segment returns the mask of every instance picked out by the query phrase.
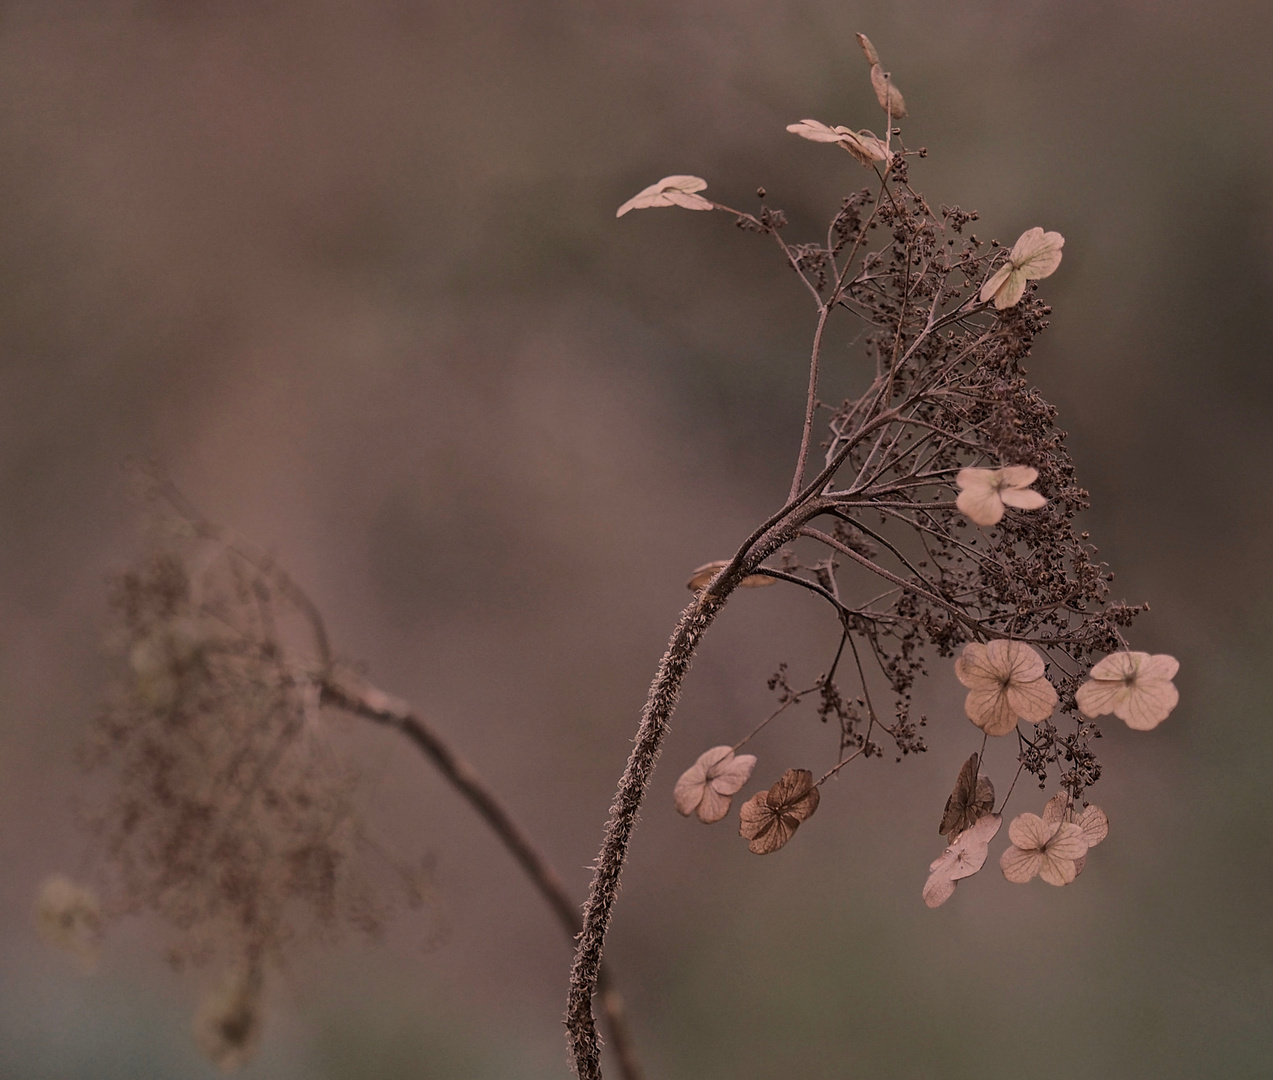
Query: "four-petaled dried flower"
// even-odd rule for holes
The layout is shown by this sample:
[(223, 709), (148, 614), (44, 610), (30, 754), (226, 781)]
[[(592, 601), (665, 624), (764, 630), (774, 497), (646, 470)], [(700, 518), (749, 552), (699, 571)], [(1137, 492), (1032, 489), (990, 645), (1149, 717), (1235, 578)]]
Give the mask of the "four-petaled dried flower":
[(93, 892), (76, 884), (63, 875), (53, 875), (44, 882), (37, 897), (35, 908), (37, 929), (45, 941), (74, 955), (86, 971), (92, 971), (96, 966), (100, 951), (102, 929), (102, 918), (99, 900)]
[[(692, 591), (697, 591), (703, 588), (728, 564), (728, 560), (715, 560), (701, 566), (695, 570), (687, 583), (687, 587)], [(745, 588), (756, 588), (769, 586), (775, 584), (778, 579), (767, 575), (759, 574), (750, 574), (743, 578), (739, 585)]]
[(977, 873), (987, 860), (989, 842), (998, 832), (1002, 822), (1000, 815), (989, 814), (982, 817), (970, 828), (954, 837), (942, 855), (930, 865), (930, 875), (923, 889), (923, 898), (927, 907), (934, 908), (941, 905), (953, 894), (958, 880)]
[(812, 141), (838, 144), (855, 156), (863, 165), (869, 167), (876, 162), (891, 162), (893, 155), (884, 142), (867, 130), (855, 131), (843, 126), (830, 127), (816, 120), (805, 119), (797, 123), (788, 125), (786, 130)]
[(195, 1015), (193, 1026), (194, 1038), (201, 1051), (213, 1064), (226, 1071), (238, 1069), (250, 1060), (258, 1046), (262, 1027), (261, 976), (258, 968), (244, 965), (228, 970), (221, 984), (205, 997)]
[(1056, 707), (1059, 696), (1046, 677), (1044, 659), (1026, 643), (997, 639), (986, 644), (968, 643), (955, 663), (956, 676), (970, 690), (965, 703), (966, 713), (973, 723), (992, 736), (1006, 735), (1014, 729), (1019, 718), (1034, 723), (1047, 719)]
[(749, 840), (749, 849), (755, 854), (767, 854), (778, 850), (788, 842), (801, 822), (809, 818), (817, 808), (820, 798), (818, 788), (814, 786), (811, 771), (803, 769), (788, 769), (768, 791), (757, 793), (742, 806), (740, 812), (740, 835)]
[(706, 751), (679, 777), (674, 790), (674, 799), (677, 810), (685, 817), (696, 811), (701, 821), (709, 824), (721, 820), (729, 811), (732, 797), (749, 779), (756, 763), (756, 757), (752, 755), (735, 755), (730, 746), (717, 746)]
[(1030, 488), (1039, 475), (1035, 468), (1020, 465), (994, 469), (969, 467), (961, 469), (956, 478), (956, 484), (960, 489), (955, 506), (978, 526), (993, 526), (1001, 520), (1008, 506), (1024, 510), (1034, 510), (1043, 507), (1047, 501), (1044, 496)]
[(996, 309), (1002, 310), (1013, 306), (1019, 302), (1023, 294), (1027, 280), (1046, 278), (1054, 272), (1061, 262), (1064, 237), (1058, 232), (1046, 232), (1040, 227), (1034, 227), (1021, 235), (1016, 242), (1007, 261), (985, 282), (980, 291), (980, 302), (985, 303), (993, 298)]
[(1085, 856), (1089, 845), (1082, 828), (1074, 822), (1047, 821), (1031, 812), (1015, 818), (1008, 829), (1012, 845), (1002, 854), (1000, 863), (1004, 876), (1013, 883), (1027, 883), (1037, 875), (1050, 885), (1059, 886), (1072, 882), (1077, 874), (1076, 860)]
[(675, 175), (666, 177), (643, 190), (619, 207), (615, 217), (621, 217), (631, 210), (636, 209), (666, 206), (677, 206), (693, 210), (711, 210), (714, 206), (709, 200), (695, 193), (704, 190), (707, 186), (706, 180), (698, 177), (685, 175)]
[(1091, 668), (1089, 681), (1083, 684), (1076, 693), (1076, 702), (1082, 713), (1090, 717), (1113, 713), (1134, 730), (1151, 730), (1163, 721), (1177, 705), (1179, 694), (1172, 681), (1179, 668), (1178, 660), (1169, 655), (1127, 651), (1110, 654)]
[[(1097, 845), (1107, 837), (1109, 829), (1107, 815), (1098, 807), (1090, 804), (1080, 811), (1075, 810), (1072, 799), (1064, 790), (1052, 797), (1044, 807), (1043, 820), (1049, 824), (1065, 821), (1069, 821), (1078, 825), (1083, 832), (1089, 850)], [(1076, 875), (1081, 873), (1086, 863), (1087, 855), (1085, 854), (1075, 860)]]
[(939, 833), (953, 838), (968, 829), (993, 809), (995, 796), (993, 785), (989, 778), (978, 774), (979, 755), (975, 752), (962, 766), (954, 788), (947, 801), (939, 829)]

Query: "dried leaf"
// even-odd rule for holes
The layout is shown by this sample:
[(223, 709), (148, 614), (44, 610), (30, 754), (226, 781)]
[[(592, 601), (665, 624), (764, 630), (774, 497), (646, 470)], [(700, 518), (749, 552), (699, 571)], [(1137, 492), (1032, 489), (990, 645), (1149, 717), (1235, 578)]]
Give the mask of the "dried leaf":
[(971, 721), (992, 736), (1005, 735), (1015, 729), (1019, 718), (1036, 724), (1052, 715), (1058, 700), (1056, 692), (1046, 677), (1043, 658), (1032, 648), (1021, 642), (997, 639), (986, 644), (969, 643), (955, 663), (955, 672), (961, 683), (970, 689), (964, 706)]
[(757, 759), (752, 755), (735, 755), (730, 746), (717, 746), (706, 751), (679, 777), (674, 790), (674, 799), (677, 810), (685, 817), (697, 811), (701, 821), (709, 824), (721, 820), (729, 811), (732, 796), (749, 780)]
[(806, 820), (816, 811), (820, 798), (818, 789), (813, 783), (812, 772), (804, 769), (788, 769), (768, 791), (757, 793), (743, 805), (740, 811), (740, 835), (749, 840), (749, 849), (755, 854), (767, 854), (778, 850), (788, 842), (802, 821)]
[[(728, 565), (729, 560), (715, 560), (697, 568), (687, 583), (687, 587), (692, 591), (698, 591), (705, 587), (719, 571)], [(740, 586), (746, 588), (754, 588), (765, 587), (775, 584), (778, 579), (762, 574), (751, 574), (742, 579)]]
[(939, 833), (953, 838), (968, 829), (980, 819), (993, 810), (995, 795), (993, 785), (988, 777), (978, 775), (979, 755), (974, 753), (962, 766), (954, 788), (947, 801), (939, 829)]
[(883, 71), (877, 61), (871, 68), (871, 80), (879, 105), (894, 119), (904, 118), (907, 114), (904, 99), (901, 93), (893, 83), (890, 76)]
[(856, 39), (868, 63), (873, 66), (880, 64), (880, 60), (877, 52), (870, 40), (865, 34), (856, 33)]
[(1091, 668), (1090, 679), (1077, 690), (1076, 699), (1079, 709), (1091, 718), (1112, 712), (1134, 730), (1151, 730), (1160, 724), (1178, 704), (1179, 694), (1172, 680), (1178, 671), (1179, 662), (1169, 655), (1127, 651), (1112, 653)]
[(665, 206), (675, 206), (695, 210), (711, 210), (714, 206), (709, 200), (695, 193), (705, 189), (708, 185), (702, 178), (685, 175), (668, 176), (644, 189), (619, 207), (615, 217), (623, 217), (629, 210)]

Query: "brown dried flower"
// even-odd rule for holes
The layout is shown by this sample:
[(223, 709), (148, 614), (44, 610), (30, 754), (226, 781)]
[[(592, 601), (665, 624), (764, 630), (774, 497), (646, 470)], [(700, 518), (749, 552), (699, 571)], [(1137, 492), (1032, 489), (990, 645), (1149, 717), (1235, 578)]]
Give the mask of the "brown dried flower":
[(1110, 654), (1091, 669), (1090, 679), (1076, 691), (1076, 704), (1084, 714), (1093, 718), (1111, 712), (1135, 730), (1151, 730), (1163, 721), (1177, 705), (1180, 696), (1172, 680), (1178, 671), (1180, 663), (1168, 654), (1151, 655), (1144, 652), (1121, 651)]
[(1064, 238), (1059, 232), (1046, 232), (1040, 227), (1034, 227), (1023, 233), (1016, 242), (1007, 261), (985, 282), (980, 291), (979, 300), (984, 304), (993, 298), (995, 307), (1002, 310), (1016, 305), (1024, 293), (1026, 281), (1049, 277), (1061, 263)]
[(1047, 501), (1041, 494), (1029, 488), (1038, 478), (1038, 470), (1025, 466), (1010, 466), (999, 469), (962, 468), (956, 477), (956, 485), (961, 489), (956, 501), (956, 507), (976, 524), (989, 527), (997, 524), (1003, 517), (1007, 506), (1025, 510), (1034, 510), (1043, 507)]
[(677, 810), (685, 817), (697, 811), (700, 821), (710, 824), (720, 820), (728, 813), (733, 797), (750, 778), (757, 759), (754, 755), (735, 755), (730, 746), (717, 746), (706, 751), (679, 777), (674, 790), (674, 799)]
[(988, 846), (1001, 827), (1002, 820), (999, 815), (989, 814), (982, 817), (970, 828), (954, 837), (941, 856), (930, 865), (930, 875), (925, 884), (922, 895), (926, 905), (931, 908), (938, 907), (952, 896), (958, 881), (979, 871), (988, 857)]
[(974, 724), (993, 736), (1006, 735), (1016, 727), (1019, 718), (1035, 723), (1045, 720), (1053, 713), (1059, 697), (1046, 677), (1044, 660), (1033, 648), (1022, 642), (997, 639), (986, 644), (968, 643), (955, 663), (956, 676), (970, 690), (965, 703), (966, 713)]
[(1059, 886), (1072, 882), (1077, 874), (1076, 860), (1086, 855), (1089, 845), (1082, 828), (1077, 823), (1061, 821), (1047, 821), (1035, 814), (1027, 813), (1015, 818), (1008, 829), (1012, 845), (1001, 855), (1001, 867), (1005, 877), (1013, 883), (1027, 883), (1037, 875), (1050, 885)]
[(742, 806), (740, 812), (740, 835), (749, 840), (749, 849), (756, 854), (767, 854), (778, 850), (790, 840), (801, 822), (808, 819), (816, 811), (819, 801), (819, 790), (813, 783), (812, 773), (805, 769), (789, 769), (766, 791), (757, 793)]
[(708, 183), (700, 177), (684, 175), (669, 176), (646, 188), (620, 206), (615, 217), (622, 217), (631, 210), (636, 209), (669, 206), (677, 206), (693, 210), (711, 210), (714, 206), (709, 200), (695, 193), (705, 189)]
[(979, 776), (979, 755), (975, 752), (962, 766), (954, 788), (947, 801), (938, 833), (952, 838), (968, 829), (993, 809), (995, 797), (993, 784), (987, 776)]

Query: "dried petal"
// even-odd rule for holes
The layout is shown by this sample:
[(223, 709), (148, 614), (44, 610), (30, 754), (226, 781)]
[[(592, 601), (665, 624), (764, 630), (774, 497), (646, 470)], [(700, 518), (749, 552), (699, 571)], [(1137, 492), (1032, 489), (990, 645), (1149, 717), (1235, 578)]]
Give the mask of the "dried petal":
[(884, 142), (866, 129), (856, 132), (846, 127), (838, 126), (833, 128), (813, 119), (807, 119), (788, 125), (786, 130), (812, 141), (837, 143), (852, 154), (868, 168), (875, 162), (890, 162), (893, 155)]
[(1055, 271), (1061, 262), (1064, 237), (1058, 232), (1045, 232), (1040, 226), (1028, 230), (1019, 237), (1006, 262), (983, 284), (979, 297), (983, 304), (993, 298), (997, 309), (1002, 310), (1015, 305), (1023, 295), (1026, 281), (1048, 277)]
[(1037, 478), (1037, 470), (1024, 466), (1008, 466), (1000, 469), (964, 468), (956, 475), (956, 486), (961, 489), (956, 501), (957, 508), (975, 523), (982, 526), (993, 526), (1003, 518), (1005, 506), (1028, 510), (1039, 509), (1046, 504), (1046, 498), (1029, 488)]
[(686, 817), (697, 810), (700, 821), (710, 824), (720, 820), (727, 814), (731, 804), (731, 797), (748, 781), (757, 760), (753, 755), (735, 755), (730, 746), (717, 746), (706, 751), (679, 777), (674, 790), (674, 801), (678, 811)]
[(673, 175), (665, 178), (643, 190), (623, 204), (616, 212), (616, 217), (623, 217), (629, 210), (673, 205), (695, 210), (711, 210), (714, 206), (708, 199), (693, 193), (706, 189), (707, 183), (702, 178), (685, 175)]
[(978, 819), (990, 813), (994, 804), (994, 788), (988, 777), (978, 776), (979, 755), (974, 753), (962, 766), (954, 788), (947, 800), (939, 830), (939, 834), (953, 837), (974, 825)]
[(953, 893), (956, 882), (977, 872), (983, 867), (988, 855), (988, 845), (1001, 827), (1001, 818), (997, 815), (989, 814), (979, 819), (971, 828), (957, 836), (938, 859), (930, 865), (930, 874), (923, 891), (923, 897), (927, 906), (936, 907), (945, 902)]
[(857, 33), (855, 37), (868, 63), (873, 66), (879, 64), (880, 60), (877, 52), (870, 40), (865, 34)]
[[(1015, 883), (1026, 883), (1037, 874), (1047, 883), (1059, 886), (1072, 882), (1077, 874), (1076, 861), (1086, 855), (1088, 845), (1081, 828), (1072, 822), (1046, 820), (1034, 814), (1027, 813), (1015, 818), (1008, 829), (1012, 845), (1001, 857), (1001, 868), (1006, 878)], [(1057, 804), (1050, 802), (1054, 807), (1050, 816), (1055, 816)]]
[(1050, 717), (1057, 703), (1056, 691), (1045, 677), (1042, 657), (1026, 643), (998, 639), (987, 644), (969, 643), (955, 663), (956, 676), (970, 690), (965, 703), (966, 713), (975, 725), (994, 736), (1009, 734), (1015, 727), (1019, 718), (1035, 723)]
[[(728, 565), (729, 560), (715, 560), (697, 568), (687, 583), (687, 587), (692, 591), (698, 591), (706, 586), (719, 571)], [(775, 584), (778, 579), (767, 575), (759, 574), (749, 574), (741, 580), (740, 586), (744, 588), (754, 588), (765, 587)]]
[(786, 844), (801, 823), (816, 811), (820, 798), (818, 789), (813, 783), (811, 771), (803, 769), (788, 769), (768, 791), (757, 793), (740, 810), (740, 835), (749, 840), (749, 849), (755, 854), (767, 854), (777, 850)]
[(907, 115), (904, 99), (901, 93), (893, 83), (890, 76), (885, 73), (877, 62), (871, 68), (871, 82), (880, 106), (894, 119), (903, 118)]

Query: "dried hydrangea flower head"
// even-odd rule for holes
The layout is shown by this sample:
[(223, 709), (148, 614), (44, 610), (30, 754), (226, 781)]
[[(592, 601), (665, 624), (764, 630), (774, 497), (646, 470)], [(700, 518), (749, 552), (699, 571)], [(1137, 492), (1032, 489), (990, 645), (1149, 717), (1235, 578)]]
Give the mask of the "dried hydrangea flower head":
[(696, 193), (707, 188), (707, 182), (699, 177), (684, 175), (669, 176), (646, 188), (620, 206), (616, 212), (616, 217), (621, 217), (633, 209), (674, 206), (692, 210), (711, 210), (714, 206), (709, 200)]
[(737, 793), (750, 777), (756, 762), (754, 755), (735, 755), (730, 746), (717, 746), (706, 751), (679, 777), (674, 790), (674, 799), (677, 810), (684, 816), (697, 812), (699, 819), (708, 824), (721, 820), (729, 811), (733, 795)]
[(810, 771), (803, 769), (789, 769), (766, 791), (757, 793), (743, 805), (740, 811), (740, 835), (749, 841), (749, 850), (756, 854), (767, 854), (777, 851), (789, 841), (801, 823), (809, 818), (817, 809), (820, 796)]
[(1007, 260), (985, 283), (980, 291), (980, 302), (986, 303), (993, 299), (995, 307), (1000, 310), (1015, 306), (1021, 299), (1027, 280), (1040, 279), (1050, 276), (1060, 264), (1065, 240), (1059, 232), (1046, 232), (1039, 226), (1028, 230), (1018, 238)]
[(928, 908), (935, 908), (946, 902), (954, 892), (958, 881), (979, 872), (988, 858), (988, 846), (1001, 827), (1002, 821), (1000, 815), (988, 814), (979, 818), (971, 827), (952, 837), (952, 841), (939, 858), (929, 865), (930, 874), (921, 893)]
[(1006, 735), (1015, 729), (1020, 718), (1035, 724), (1051, 716), (1058, 702), (1057, 692), (1046, 678), (1044, 660), (1031, 646), (1019, 641), (997, 639), (984, 645), (974, 642), (967, 644), (955, 664), (956, 676), (969, 690), (965, 703), (966, 713), (974, 724), (992, 736)]
[(94, 892), (59, 874), (49, 877), (42, 885), (37, 896), (35, 907), (36, 925), (41, 937), (48, 943), (75, 956), (86, 972), (95, 969), (100, 955), (103, 921), (100, 901)]
[(1085, 856), (1089, 845), (1082, 828), (1076, 823), (1064, 821), (1047, 821), (1031, 812), (1016, 817), (1008, 828), (1012, 844), (1001, 856), (1001, 868), (1005, 877), (1011, 882), (1023, 884), (1038, 876), (1051, 885), (1060, 886), (1072, 882), (1077, 874), (1076, 861)]
[(979, 774), (980, 757), (975, 752), (962, 766), (954, 788), (947, 801), (939, 828), (939, 833), (952, 838), (970, 828), (980, 819), (993, 810), (995, 798), (994, 786), (988, 777)]
[(994, 526), (1003, 518), (1006, 507), (1035, 511), (1046, 505), (1046, 498), (1029, 487), (1038, 479), (1038, 470), (1024, 466), (1009, 466), (1001, 469), (962, 468), (956, 476), (956, 484), (960, 491), (956, 501), (957, 508), (975, 523), (982, 526)]
[(223, 1071), (237, 1070), (251, 1060), (259, 1046), (263, 1020), (262, 999), (262, 980), (259, 967), (242, 963), (229, 969), (219, 984), (205, 996), (194, 1016), (193, 1033), (196, 1044), (207, 1059)]
[(1092, 717), (1112, 713), (1133, 729), (1142, 731), (1154, 729), (1168, 716), (1178, 703), (1179, 695), (1172, 681), (1179, 670), (1179, 661), (1167, 654), (1152, 655), (1144, 652), (1120, 651), (1108, 655), (1091, 669), (1090, 679), (1076, 691), (1076, 702), (1083, 714)]

